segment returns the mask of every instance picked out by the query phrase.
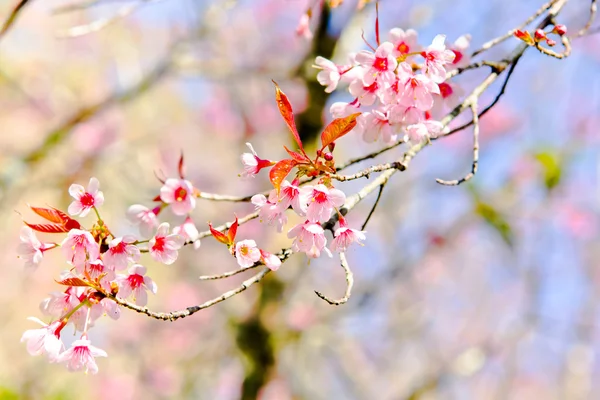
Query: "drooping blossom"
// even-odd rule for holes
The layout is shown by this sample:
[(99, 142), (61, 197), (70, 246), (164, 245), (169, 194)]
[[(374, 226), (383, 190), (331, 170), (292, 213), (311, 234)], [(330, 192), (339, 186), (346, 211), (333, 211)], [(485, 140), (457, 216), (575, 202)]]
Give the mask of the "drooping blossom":
[(76, 267), (81, 268), (85, 266), (86, 261), (93, 261), (97, 259), (99, 255), (99, 245), (95, 241), (90, 232), (76, 229), (71, 229), (66, 237), (61, 244), (63, 253), (67, 260), (69, 262)]
[(147, 238), (152, 237), (154, 231), (159, 224), (157, 216), (158, 212), (161, 209), (158, 207), (152, 210), (142, 205), (136, 204), (130, 206), (126, 214), (128, 220), (134, 224), (140, 226), (140, 232), (143, 237)]
[(188, 214), (196, 207), (196, 199), (194, 193), (194, 188), (190, 181), (182, 179), (168, 178), (160, 190), (160, 197), (163, 202), (170, 205), (174, 214), (181, 216)]
[(413, 106), (423, 111), (427, 111), (432, 108), (434, 101), (432, 94), (440, 94), (438, 85), (428, 76), (421, 74), (415, 74), (410, 64), (403, 62), (398, 69), (399, 86), (403, 89), (399, 89), (400, 94), (398, 98), (399, 103), (406, 106)]
[(70, 286), (63, 292), (52, 292), (49, 297), (43, 300), (40, 305), (40, 309), (43, 314), (52, 316), (58, 318), (71, 311), (75, 307), (80, 304), (80, 297), (86, 288)]
[(340, 218), (339, 222), (340, 226), (334, 233), (334, 238), (330, 246), (332, 251), (345, 252), (352, 243), (363, 244), (360, 242), (366, 240), (365, 232), (354, 229), (348, 227), (347, 221), (343, 218)]
[(253, 178), (263, 168), (268, 167), (274, 165), (272, 161), (259, 158), (257, 154), (250, 143), (246, 143), (252, 153), (242, 153), (241, 160), (244, 167), (244, 171), (239, 175), (243, 178)]
[(342, 191), (334, 188), (329, 189), (324, 184), (320, 184), (313, 186), (306, 186), (302, 188), (302, 195), (308, 205), (307, 214), (307, 219), (312, 222), (324, 222), (329, 219), (334, 208), (342, 206), (344, 204), (346, 197)]
[(182, 225), (177, 226), (173, 228), (173, 233), (179, 235), (183, 238), (185, 242), (192, 242), (194, 249), (198, 249), (201, 245), (200, 237), (199, 232), (191, 217), (188, 216)]
[(21, 228), (20, 237), (21, 242), (17, 248), (18, 257), (24, 259), (26, 268), (34, 269), (39, 266), (43, 258), (43, 252), (46, 246), (37, 238), (33, 230), (29, 226), (24, 226)]
[(261, 249), (260, 252), (261, 257), (261, 261), (270, 269), (274, 271), (278, 270), (281, 265), (281, 259), (277, 256)]
[(64, 346), (60, 338), (60, 332), (66, 324), (63, 320), (59, 320), (55, 321), (50, 324), (46, 324), (40, 320), (34, 317), (29, 317), (28, 320), (38, 323), (43, 326), (41, 328), (28, 330), (24, 332), (21, 338), (21, 342), (26, 342), (27, 351), (33, 356), (45, 354), (47, 355), (50, 361), (55, 361)]
[(58, 362), (66, 362), (67, 368), (71, 371), (78, 371), (85, 368), (85, 372), (90, 372), (95, 375), (98, 371), (98, 368), (94, 357), (107, 357), (107, 353), (103, 350), (91, 345), (91, 343), (84, 334), (80, 340), (77, 340), (72, 343), (72, 347), (59, 355), (56, 360)]
[(311, 40), (313, 36), (313, 34), (311, 30), (310, 29), (310, 16), (308, 12), (307, 12), (302, 15), (296, 28), (296, 33), (298, 36), (302, 36), (307, 40)]
[(379, 110), (373, 110), (370, 112), (365, 112), (358, 116), (356, 130), (357, 134), (361, 134), (364, 141), (369, 143), (374, 142), (381, 138), (385, 144), (390, 144), (397, 140), (397, 135), (396, 135), (388, 117), (388, 112), (384, 113)]
[(282, 232), (284, 226), (287, 222), (287, 217), (284, 210), (280, 207), (278, 203), (269, 201), (265, 196), (261, 194), (257, 194), (252, 197), (251, 201), (259, 212), (259, 218), (260, 222), (265, 222), (270, 225), (277, 221), (277, 228), (278, 232)]
[(430, 46), (420, 54), (425, 58), (426, 70), (426, 74), (433, 82), (438, 83), (445, 81), (446, 77), (446, 72), (444, 65), (452, 63), (455, 57), (455, 53), (450, 50), (446, 49), (445, 43), (445, 35), (437, 35)]
[(390, 41), (393, 45), (393, 53), (394, 57), (398, 57), (405, 56), (410, 53), (420, 52), (420, 47), (417, 42), (418, 38), (418, 35), (416, 31), (412, 29), (409, 29), (405, 31), (399, 28), (394, 28), (390, 30), (389, 35)]
[(394, 45), (389, 42), (383, 42), (376, 50), (374, 54), (368, 51), (364, 50), (358, 53), (355, 58), (357, 62), (366, 67), (367, 69), (363, 77), (364, 86), (371, 86), (376, 80), (381, 87), (388, 87), (392, 85), (395, 79), (394, 72), (398, 64), (397, 60), (393, 55)]
[(256, 244), (254, 240), (243, 240), (236, 243), (235, 253), (236, 259), (241, 268), (245, 268), (249, 267), (261, 259), (261, 253)]
[(287, 238), (294, 238), (292, 245), (292, 250), (295, 252), (303, 252), (312, 258), (318, 258), (323, 250), (330, 255), (331, 255), (330, 251), (325, 247), (327, 240), (324, 235), (324, 231), (320, 224), (313, 222), (307, 221), (297, 225), (288, 231)]
[(178, 251), (185, 243), (184, 239), (180, 235), (174, 234), (169, 234), (170, 225), (167, 223), (160, 224), (154, 237), (149, 242), (149, 250), (150, 254), (154, 259), (167, 265), (171, 264), (178, 258)]
[(406, 128), (407, 133), (405, 138), (412, 143), (419, 143), (430, 138), (436, 137), (442, 132), (443, 126), (439, 121), (427, 120), (416, 124), (410, 125)]
[(147, 270), (143, 265), (135, 264), (129, 268), (127, 276), (120, 276), (116, 279), (119, 286), (119, 297), (126, 298), (133, 294), (133, 301), (139, 306), (145, 306), (147, 303), (147, 290), (154, 294), (157, 292), (157, 287), (154, 281), (149, 277), (145, 275)]
[(453, 52), (455, 56), (452, 62), (453, 67), (460, 68), (469, 65), (470, 61), (470, 57), (467, 51), (470, 45), (471, 38), (471, 34), (466, 34), (459, 37), (453, 44), (448, 46), (449, 50)]
[(123, 237), (119, 237), (114, 239), (109, 242), (109, 248), (102, 256), (103, 263), (107, 268), (115, 270), (121, 270), (126, 269), (129, 263), (134, 263), (138, 261), (140, 257), (140, 251), (138, 247), (133, 244), (137, 240), (132, 236), (127, 236)]
[(81, 217), (85, 217), (91, 209), (102, 205), (104, 201), (104, 195), (99, 189), (99, 181), (94, 177), (92, 177), (89, 182), (87, 190), (83, 186), (76, 184), (72, 184), (69, 188), (69, 193), (75, 200), (69, 205), (68, 210), (69, 214), (74, 215), (80, 215)]
[(315, 58), (315, 65), (312, 66), (315, 68), (320, 69), (320, 71), (317, 75), (317, 81), (322, 85), (327, 87), (323, 90), (327, 93), (331, 93), (336, 89), (341, 77), (341, 73), (344, 72), (342, 68), (331, 61), (323, 57), (319, 56)]

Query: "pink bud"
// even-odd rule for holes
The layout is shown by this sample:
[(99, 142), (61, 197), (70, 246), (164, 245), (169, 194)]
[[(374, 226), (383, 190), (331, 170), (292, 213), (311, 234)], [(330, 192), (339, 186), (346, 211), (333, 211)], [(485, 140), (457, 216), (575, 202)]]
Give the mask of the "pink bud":
[(535, 37), (536, 42), (538, 42), (546, 40), (546, 33), (541, 29), (537, 29), (534, 34), (534, 39)]
[(551, 39), (547, 39), (547, 42), (548, 46), (552, 47), (556, 45), (556, 41), (555, 41)]
[(563, 24), (557, 24), (559, 25), (555, 25), (553, 30), (552, 32), (561, 36), (565, 35), (567, 32), (567, 27)]
[(328, 152), (324, 154), (324, 157), (326, 161), (332, 161), (333, 159), (333, 154)]

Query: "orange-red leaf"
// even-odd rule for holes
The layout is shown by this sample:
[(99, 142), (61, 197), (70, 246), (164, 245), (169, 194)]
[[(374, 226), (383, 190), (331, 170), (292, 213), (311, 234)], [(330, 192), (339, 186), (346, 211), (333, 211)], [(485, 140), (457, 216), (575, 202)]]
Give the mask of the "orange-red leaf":
[(270, 180), (273, 184), (278, 194), (282, 183), (286, 177), (290, 172), (298, 163), (296, 160), (290, 159), (284, 159), (275, 164), (270, 171), (269, 176), (270, 176)]
[(62, 225), (54, 224), (30, 224), (24, 221), (25, 224), (33, 230), (45, 233), (64, 233), (69, 231), (71, 229), (69, 229)]
[(87, 282), (77, 277), (70, 277), (56, 282), (62, 285), (71, 286), (83, 286), (87, 287), (91, 285)]
[(294, 119), (292, 107), (287, 97), (281, 90), (277, 83), (273, 81), (275, 85), (276, 91), (276, 101), (280, 112), (282, 116), (294, 138), (299, 148), (303, 154), (305, 153)]
[(235, 238), (237, 233), (238, 225), (238, 220), (237, 216), (235, 216), (235, 220), (231, 226), (228, 231), (227, 237), (228, 237), (230, 243), (232, 244), (235, 242)]
[(284, 145), (283, 147), (292, 158), (293, 159), (299, 163), (306, 163), (310, 161), (307, 156), (304, 155), (297, 152), (293, 151), (289, 149)]
[(43, 218), (51, 222), (56, 223), (62, 224), (64, 222), (62, 214), (57, 212), (57, 210), (45, 208), (38, 207), (34, 207), (30, 205), (31, 210)]
[(183, 150), (182, 152), (179, 160), (178, 167), (178, 172), (181, 179), (184, 179), (185, 174), (184, 159)]
[(214, 229), (211, 223), (210, 222), (208, 223), (210, 231), (213, 236), (218, 241), (229, 246), (231, 242), (230, 241), (228, 237), (228, 236), (221, 232)]
[(341, 137), (345, 135), (353, 129), (357, 125), (356, 119), (361, 113), (356, 113), (346, 117), (334, 119), (323, 131), (321, 137), (322, 146), (322, 150), (330, 144), (334, 142)]

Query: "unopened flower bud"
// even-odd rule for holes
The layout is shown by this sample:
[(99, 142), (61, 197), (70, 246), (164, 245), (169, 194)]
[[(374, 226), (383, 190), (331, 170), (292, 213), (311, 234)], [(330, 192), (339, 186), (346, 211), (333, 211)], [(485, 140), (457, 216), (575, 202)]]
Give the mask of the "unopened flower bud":
[(546, 33), (541, 29), (537, 29), (534, 34), (535, 41), (538, 42), (546, 40)]
[(567, 27), (563, 24), (557, 24), (559, 25), (555, 25), (552, 32), (561, 36), (565, 35), (567, 32)]
[(324, 154), (324, 157), (326, 161), (332, 161), (333, 159), (333, 154), (328, 152)]
[(547, 39), (547, 42), (548, 46), (552, 47), (556, 45), (556, 41), (555, 41), (551, 39)]

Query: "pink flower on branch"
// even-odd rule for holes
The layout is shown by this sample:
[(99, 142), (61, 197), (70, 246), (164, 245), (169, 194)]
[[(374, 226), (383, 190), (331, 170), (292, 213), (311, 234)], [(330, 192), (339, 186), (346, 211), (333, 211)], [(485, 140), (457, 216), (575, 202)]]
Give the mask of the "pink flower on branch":
[(72, 184), (69, 189), (69, 193), (75, 200), (69, 205), (68, 210), (69, 214), (74, 215), (80, 215), (81, 217), (85, 217), (91, 209), (102, 205), (104, 201), (104, 195), (99, 189), (99, 181), (94, 177), (92, 177), (89, 182), (87, 190), (83, 188), (83, 186), (76, 184)]
[(368, 68), (363, 77), (364, 86), (370, 86), (376, 81), (381, 87), (389, 87), (394, 83), (395, 77), (394, 72), (398, 64), (397, 60), (393, 55), (394, 45), (389, 42), (383, 42), (376, 50), (374, 54), (368, 51), (363, 50), (356, 55), (355, 61)]
[(427, 111), (432, 108), (434, 101), (432, 94), (440, 94), (438, 85), (428, 76), (420, 74), (415, 74), (410, 64), (402, 62), (398, 68), (399, 90), (399, 95), (398, 99), (399, 103), (405, 106), (413, 106), (422, 111)]
[(436, 83), (440, 83), (446, 81), (446, 72), (444, 65), (454, 62), (455, 57), (455, 53), (450, 50), (446, 49), (445, 43), (445, 35), (437, 35), (430, 46), (420, 54), (425, 58), (426, 70), (426, 74)]
[(18, 245), (17, 250), (19, 257), (25, 260), (25, 267), (33, 269), (37, 268), (40, 264), (43, 258), (43, 252), (48, 249), (52, 248), (56, 245), (52, 245), (42, 244), (36, 236), (33, 230), (27, 226), (21, 227), (20, 237), (21, 243)]
[(246, 143), (252, 153), (242, 153), (241, 160), (244, 167), (244, 170), (240, 176), (243, 178), (252, 178), (259, 173), (261, 169), (272, 166), (276, 163), (269, 160), (265, 160), (258, 157), (257, 154), (250, 143)]
[(180, 235), (174, 234), (169, 234), (169, 223), (163, 223), (158, 227), (156, 235), (149, 241), (149, 251), (151, 256), (156, 260), (167, 265), (171, 264), (178, 258), (178, 250), (184, 245), (185, 241)]
[(388, 112), (384, 113), (378, 110), (374, 110), (371, 112), (366, 112), (360, 115), (357, 119), (358, 123), (356, 129), (358, 134), (362, 134), (363, 140), (369, 143), (374, 142), (381, 138), (385, 144), (390, 144), (396, 141), (397, 136), (394, 132), (394, 130), (390, 123), (388, 116)]
[(189, 242), (193, 243), (194, 250), (200, 248), (201, 244), (199, 232), (193, 221), (191, 217), (188, 216), (182, 225), (177, 226), (173, 228), (173, 233), (182, 236), (185, 242)]
[(255, 263), (261, 259), (261, 253), (256, 244), (254, 240), (244, 240), (236, 243), (235, 254), (238, 263), (242, 268), (246, 268), (251, 266)]
[(251, 201), (259, 212), (259, 218), (260, 222), (265, 222), (270, 225), (277, 221), (277, 228), (278, 232), (282, 232), (284, 226), (287, 222), (287, 217), (285, 214), (285, 210), (276, 202), (272, 202), (265, 197), (262, 193), (252, 196)]
[[(282, 183), (280, 192), (280, 196), (278, 200), (277, 199), (279, 208), (283, 211), (287, 210), (290, 205), (291, 205), (294, 211), (300, 216), (304, 216), (307, 210), (307, 205), (304, 201), (301, 195), (301, 189), (299, 186), (299, 179), (294, 179), (291, 183), (286, 180)], [(276, 197), (276, 193), (277, 192), (273, 191), (270, 193)]]
[(107, 357), (107, 353), (104, 351), (91, 345), (91, 341), (87, 340), (87, 336), (84, 334), (80, 340), (74, 341), (71, 348), (58, 356), (56, 360), (58, 362), (67, 362), (67, 368), (71, 371), (78, 371), (85, 368), (85, 372), (90, 372), (95, 375), (98, 371), (98, 368), (94, 357)]
[(160, 210), (160, 207), (156, 207), (156, 208), (152, 210), (142, 205), (136, 204), (129, 207), (126, 216), (129, 221), (136, 225), (140, 225), (140, 232), (143, 237), (147, 238), (152, 236), (156, 228), (159, 224), (158, 220), (157, 215)]
[(361, 241), (366, 240), (365, 232), (350, 228), (344, 218), (340, 218), (339, 222), (340, 226), (335, 232), (334, 237), (335, 237), (331, 245), (331, 250), (339, 252), (345, 252), (352, 243), (356, 243), (362, 245)]
[(297, 225), (288, 231), (287, 238), (295, 238), (292, 244), (292, 250), (295, 252), (303, 252), (312, 258), (319, 258), (322, 250), (331, 255), (330, 251), (325, 246), (327, 242), (324, 234), (324, 230), (319, 223), (307, 221)]
[(420, 47), (417, 42), (418, 38), (418, 35), (416, 31), (412, 29), (409, 29), (405, 31), (399, 28), (393, 28), (389, 33), (390, 41), (393, 45), (393, 53), (394, 57), (398, 57), (405, 56), (410, 53), (420, 52)]
[(119, 287), (118, 295), (122, 298), (126, 298), (133, 294), (133, 301), (140, 306), (145, 306), (147, 303), (147, 290), (156, 295), (157, 290), (157, 286), (151, 278), (145, 275), (148, 270), (143, 266), (135, 263), (128, 271), (129, 275), (125, 276), (119, 276), (117, 280)]
[(138, 261), (140, 257), (140, 251), (138, 247), (133, 244), (137, 240), (132, 236), (127, 236), (113, 239), (109, 244), (109, 249), (103, 254), (102, 258), (105, 266), (110, 269), (115, 270), (121, 270), (126, 269), (129, 263), (133, 263)]
[(33, 356), (45, 354), (49, 357), (50, 361), (55, 361), (64, 346), (60, 338), (60, 332), (67, 323), (62, 320), (58, 320), (53, 322), (49, 325), (34, 317), (29, 317), (28, 319), (42, 325), (42, 328), (28, 330), (24, 332), (21, 338), (21, 342), (26, 342), (27, 351)]
[(171, 178), (167, 179), (160, 191), (160, 199), (165, 203), (170, 205), (174, 214), (182, 216), (191, 212), (196, 207), (196, 199), (194, 193), (194, 187), (188, 180)]
[(327, 93), (331, 93), (336, 89), (339, 82), (344, 71), (344, 69), (331, 61), (323, 57), (319, 56), (315, 60), (315, 64), (313, 67), (321, 70), (317, 75), (317, 80), (321, 85), (326, 86), (325, 91)]
[(308, 203), (307, 216), (308, 220), (312, 222), (326, 222), (330, 217), (332, 212), (335, 208), (343, 205), (346, 198), (345, 194), (340, 190), (334, 188), (330, 189), (323, 184), (319, 184), (314, 186), (307, 186), (302, 188), (302, 197), (304, 198), (304, 202)]
[(67, 238), (61, 243), (62, 251), (68, 262), (78, 268), (83, 268), (86, 262), (98, 259), (99, 255), (99, 245), (95, 241), (90, 232), (76, 229), (73, 229), (68, 232)]
[(281, 265), (281, 259), (277, 256), (273, 254), (263, 250), (260, 250), (261, 260), (267, 267), (273, 271), (274, 271), (278, 270)]

